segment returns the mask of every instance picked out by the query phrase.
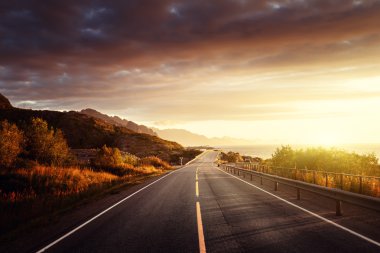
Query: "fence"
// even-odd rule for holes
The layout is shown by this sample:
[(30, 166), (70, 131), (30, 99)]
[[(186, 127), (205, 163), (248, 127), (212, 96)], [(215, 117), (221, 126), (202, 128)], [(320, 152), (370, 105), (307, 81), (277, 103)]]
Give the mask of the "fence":
[(236, 163), (236, 166), (242, 168), (254, 171), (301, 181), (331, 188), (335, 188), (343, 190), (366, 195), (376, 197), (380, 197), (380, 177), (376, 177), (332, 172), (311, 170), (304, 169), (290, 168), (277, 167), (252, 163)]
[(247, 169), (244, 169), (233, 166), (222, 164), (221, 168), (227, 172), (241, 176), (246, 177), (246, 175), (250, 175), (250, 180), (253, 181), (253, 175), (260, 178), (261, 185), (263, 184), (263, 180), (268, 180), (274, 182), (274, 190), (277, 191), (278, 189), (278, 184), (282, 184), (290, 186), (295, 188), (297, 195), (297, 199), (301, 199), (301, 190), (312, 192), (325, 197), (333, 199), (336, 201), (336, 215), (342, 215), (342, 202), (346, 202), (363, 207), (378, 211), (380, 211), (380, 198), (366, 196), (355, 193), (344, 191), (340, 189), (334, 189), (299, 181), (299, 180), (290, 179), (274, 175), (265, 174), (265, 173)]

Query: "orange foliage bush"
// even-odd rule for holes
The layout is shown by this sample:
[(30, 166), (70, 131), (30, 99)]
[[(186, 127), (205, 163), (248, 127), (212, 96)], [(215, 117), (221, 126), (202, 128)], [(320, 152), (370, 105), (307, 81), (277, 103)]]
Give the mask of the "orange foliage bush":
[(16, 160), (17, 156), (22, 152), (22, 147), (24, 135), (22, 131), (19, 130), (15, 124), (11, 124), (6, 120), (0, 122), (0, 166), (9, 167), (13, 165)]
[(167, 170), (172, 169), (172, 167), (166, 162), (157, 157), (153, 156), (149, 156), (141, 159), (140, 164), (145, 165), (150, 165), (157, 168)]

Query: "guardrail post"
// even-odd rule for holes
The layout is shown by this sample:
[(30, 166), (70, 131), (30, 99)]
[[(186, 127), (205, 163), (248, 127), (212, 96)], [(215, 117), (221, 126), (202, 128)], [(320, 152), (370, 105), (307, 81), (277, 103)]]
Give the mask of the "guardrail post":
[(253, 175), (251, 173), (250, 178), (251, 182), (253, 179)]
[(244, 171), (243, 173), (243, 178), (245, 178), (246, 177), (246, 173)]
[(344, 177), (343, 173), (341, 173), (340, 178), (341, 187), (340, 187), (343, 191), (343, 181)]
[(277, 191), (278, 189), (278, 182), (274, 182), (274, 190)]
[(260, 184), (263, 185), (263, 179), (264, 178), (260, 177)]
[(313, 183), (316, 184), (316, 171), (313, 171)]
[(301, 189), (297, 188), (297, 200), (300, 200), (300, 190)]
[(325, 186), (328, 187), (328, 174), (326, 171), (325, 176)]
[(237, 172), (238, 170), (238, 176), (240, 176), (240, 170), (238, 168)]
[(342, 202), (340, 200), (336, 200), (336, 216), (342, 216)]
[(364, 177), (360, 176), (359, 181), (359, 193), (362, 194), (363, 192), (363, 186), (362, 188), (363, 182), (363, 178)]

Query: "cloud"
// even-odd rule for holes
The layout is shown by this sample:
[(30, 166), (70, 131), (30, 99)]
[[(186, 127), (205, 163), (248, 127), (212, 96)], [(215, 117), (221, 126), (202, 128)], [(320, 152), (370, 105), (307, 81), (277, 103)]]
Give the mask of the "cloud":
[[(378, 25), (380, 21), (380, 2), (375, 0), (361, 1), (294, 0), (278, 1), (233, 1), (229, 0), (155, 1), (140, 0), (120, 1), (73, 1), (69, 4), (54, 0), (41, 4), (36, 0), (28, 1), (9, 1), (3, 4), (0, 20), (0, 91), (17, 102), (32, 100), (52, 108), (69, 108), (78, 109), (94, 105), (111, 110), (134, 109), (155, 121), (168, 120), (188, 120), (198, 118), (268, 118), (294, 112), (288, 111), (241, 107), (253, 99), (260, 104), (269, 99), (286, 103), (306, 99), (318, 100), (339, 96), (354, 98), (374, 95), (340, 90), (338, 83), (326, 88), (325, 83), (330, 80), (341, 80), (352, 73), (359, 75), (375, 75), (380, 68), (376, 65), (367, 70), (361, 67), (378, 61), (380, 36)], [(350, 70), (343, 73), (335, 70), (353, 66), (358, 69)]]

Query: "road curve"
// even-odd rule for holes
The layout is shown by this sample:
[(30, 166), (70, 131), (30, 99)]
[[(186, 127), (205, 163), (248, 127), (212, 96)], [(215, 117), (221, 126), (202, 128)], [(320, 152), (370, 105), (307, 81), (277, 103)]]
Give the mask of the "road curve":
[[(86, 223), (78, 224), (61, 235), (38, 247), (36, 251), (43, 249), (46, 252), (201, 252), (340, 252), (380, 252), (380, 247), (288, 204), (218, 169), (214, 164), (217, 152), (207, 151), (190, 164), (139, 189), (117, 204)], [(335, 210), (326, 210), (323, 201), (314, 196), (303, 195), (304, 201), (289, 200), (319, 214), (359, 233), (377, 242), (380, 242), (380, 233), (378, 229), (380, 222), (380, 214), (369, 211), (352, 211), (354, 215), (337, 218), (331, 215)], [(281, 198), (289, 197), (286, 192), (280, 192)], [(313, 199), (318, 201), (314, 207)]]

